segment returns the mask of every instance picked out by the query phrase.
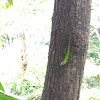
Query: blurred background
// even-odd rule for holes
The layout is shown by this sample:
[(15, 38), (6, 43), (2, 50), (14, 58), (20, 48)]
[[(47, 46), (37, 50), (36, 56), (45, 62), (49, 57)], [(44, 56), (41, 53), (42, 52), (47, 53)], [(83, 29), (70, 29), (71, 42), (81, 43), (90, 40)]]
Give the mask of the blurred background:
[[(54, 0), (0, 0), (0, 81), (4, 86), (6, 92), (15, 95), (25, 98), (27, 98), (27, 100), (40, 100), (44, 82), (46, 69), (47, 65), (48, 55), (48, 51), (50, 42), (51, 26), (51, 20), (53, 12), (54, 2)], [(90, 35), (89, 46), (86, 63), (85, 68), (84, 76), (83, 78), (80, 96), (80, 100), (100, 100), (100, 13), (99, 15), (100, 5), (99, 0), (92, 0), (91, 16)]]

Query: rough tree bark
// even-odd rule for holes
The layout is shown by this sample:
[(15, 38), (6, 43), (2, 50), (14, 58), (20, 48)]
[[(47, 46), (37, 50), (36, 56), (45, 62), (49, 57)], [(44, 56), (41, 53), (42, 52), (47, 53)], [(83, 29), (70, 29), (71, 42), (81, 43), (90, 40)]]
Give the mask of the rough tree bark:
[[(41, 100), (78, 100), (79, 98), (79, 96), (81, 84), (84, 68), (84, 66), (86, 58), (88, 46), (89, 32), (90, 20), (91, 4), (91, 0), (55, 0), (54, 11), (52, 19), (52, 25), (51, 38), (49, 50), (48, 61), (47, 69), (44, 87)], [(70, 38), (70, 46), (71, 56), (70, 56), (68, 61), (65, 65), (61, 66), (60, 65), (64, 58), (65, 57), (64, 50), (68, 48), (68, 44)]]

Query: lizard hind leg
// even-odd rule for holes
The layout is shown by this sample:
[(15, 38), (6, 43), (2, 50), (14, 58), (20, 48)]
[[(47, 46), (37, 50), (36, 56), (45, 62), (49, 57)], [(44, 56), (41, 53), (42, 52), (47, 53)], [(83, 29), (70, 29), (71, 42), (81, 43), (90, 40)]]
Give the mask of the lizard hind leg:
[(65, 49), (64, 48), (64, 53), (67, 54), (67, 50)]

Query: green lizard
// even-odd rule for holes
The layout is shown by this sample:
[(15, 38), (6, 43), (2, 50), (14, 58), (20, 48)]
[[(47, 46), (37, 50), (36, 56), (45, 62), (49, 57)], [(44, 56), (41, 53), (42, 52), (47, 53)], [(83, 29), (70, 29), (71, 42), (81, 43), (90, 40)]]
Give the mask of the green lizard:
[(67, 52), (65, 51), (66, 56), (65, 57), (63, 63), (62, 61), (60, 65), (63, 65), (67, 63), (70, 55), (70, 39), (69, 42)]

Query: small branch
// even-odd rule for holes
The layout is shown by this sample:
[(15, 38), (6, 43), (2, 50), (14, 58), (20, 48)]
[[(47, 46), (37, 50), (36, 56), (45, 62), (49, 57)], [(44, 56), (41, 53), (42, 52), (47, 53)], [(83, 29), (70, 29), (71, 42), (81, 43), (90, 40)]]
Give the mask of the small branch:
[(100, 48), (99, 48), (92, 43), (90, 43), (93, 47), (99, 50), (100, 50)]
[(100, 42), (100, 34), (98, 32), (97, 28), (96, 28), (91, 25), (90, 24), (91, 28), (95, 29), (94, 30), (90, 35), (94, 33), (95, 32)]

